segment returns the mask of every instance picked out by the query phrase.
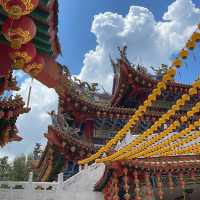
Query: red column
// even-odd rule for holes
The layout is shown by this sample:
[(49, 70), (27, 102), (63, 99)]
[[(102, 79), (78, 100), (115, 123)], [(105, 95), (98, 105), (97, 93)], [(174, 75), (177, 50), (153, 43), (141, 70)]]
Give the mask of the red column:
[(85, 122), (84, 129), (84, 133), (86, 137), (88, 140), (92, 140), (94, 135), (94, 124), (93, 120), (88, 120)]

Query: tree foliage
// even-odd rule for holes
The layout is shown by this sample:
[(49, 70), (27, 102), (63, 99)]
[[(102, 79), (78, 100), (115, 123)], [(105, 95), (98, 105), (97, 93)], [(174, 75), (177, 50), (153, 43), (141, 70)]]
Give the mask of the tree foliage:
[(8, 162), (8, 157), (2, 157), (4, 158), (0, 158), (0, 180), (3, 180), (8, 179), (9, 175), (11, 171), (11, 167), (9, 161)]
[(23, 155), (16, 157), (13, 161), (9, 162), (7, 157), (0, 158), (0, 180), (20, 181), (27, 181), (29, 176), (30, 172), (33, 171), (32, 166), (33, 157), (31, 153), (30, 155), (27, 156)]
[[(34, 172), (33, 180), (36, 180), (37, 176), (37, 172), (36, 171), (33, 167), (33, 163), (35, 160), (36, 153), (38, 153), (38, 151), (41, 151), (40, 147), (42, 146), (38, 144), (37, 143), (32, 153), (26, 156), (27, 155), (21, 155), (15, 158), (15, 159), (11, 161), (10, 162), (8, 157), (4, 157), (0, 158), (0, 181), (8, 180), (11, 181), (27, 181), (29, 177), (30, 172)], [(38, 156), (37, 158), (39, 159), (39, 156), (37, 155)], [(37, 151), (37, 152), (34, 151), (38, 150)]]

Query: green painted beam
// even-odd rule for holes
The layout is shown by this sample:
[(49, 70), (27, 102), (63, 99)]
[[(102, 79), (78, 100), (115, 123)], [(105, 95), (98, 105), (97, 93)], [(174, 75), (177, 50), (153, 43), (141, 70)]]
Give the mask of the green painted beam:
[[(35, 40), (34, 43), (38, 51), (39, 52), (43, 54), (53, 55), (52, 54), (51, 45), (49, 44), (41, 44), (41, 42), (37, 42), (37, 40), (33, 39)], [(9, 45), (8, 41), (6, 40), (2, 34), (0, 34), (0, 43), (6, 44)]]
[(41, 22), (46, 23), (47, 23), (48, 17), (49, 17), (49, 13), (41, 10), (39, 9), (37, 9), (31, 13), (30, 16), (31, 16), (35, 19)]
[(49, 3), (51, 0), (41, 0), (39, 1), (43, 3), (41, 4), (45, 4), (45, 5)]
[(38, 32), (47, 36), (49, 36), (48, 30), (49, 28), (49, 26), (42, 24), (44, 23), (35, 22), (36, 26), (37, 26), (37, 30)]
[(50, 41), (50, 39), (49, 35), (46, 35), (42, 33), (38, 32), (37, 31), (36, 37), (41, 39), (42, 40), (46, 40)]
[(41, 48), (45, 48), (43, 49), (48, 48), (48, 50), (51, 49), (51, 44), (48, 44), (42, 43), (36, 39), (33, 40), (33, 41), (36, 46)]
[(34, 44), (35, 42), (40, 43), (46, 45), (52, 46), (51, 45), (49, 40), (44, 40), (39, 37), (35, 37), (34, 40)]
[(38, 44), (37, 48), (38, 52), (44, 54), (52, 55), (52, 51), (51, 48), (47, 47), (49, 48), (45, 48), (44, 46), (39, 46)]

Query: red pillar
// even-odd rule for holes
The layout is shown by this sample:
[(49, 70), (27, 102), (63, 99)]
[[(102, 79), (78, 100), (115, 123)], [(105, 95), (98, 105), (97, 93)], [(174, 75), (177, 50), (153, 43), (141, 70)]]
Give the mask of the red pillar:
[(88, 120), (85, 122), (84, 129), (84, 133), (86, 137), (88, 140), (92, 140), (94, 135), (94, 124), (93, 120)]

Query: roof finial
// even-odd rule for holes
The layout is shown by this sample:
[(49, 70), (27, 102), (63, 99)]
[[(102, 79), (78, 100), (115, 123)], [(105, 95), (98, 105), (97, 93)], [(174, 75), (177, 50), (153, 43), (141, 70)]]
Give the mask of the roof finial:
[(119, 50), (121, 59), (127, 60), (127, 55), (126, 50), (127, 52), (127, 46), (126, 45), (121, 48), (119, 46), (118, 49)]

